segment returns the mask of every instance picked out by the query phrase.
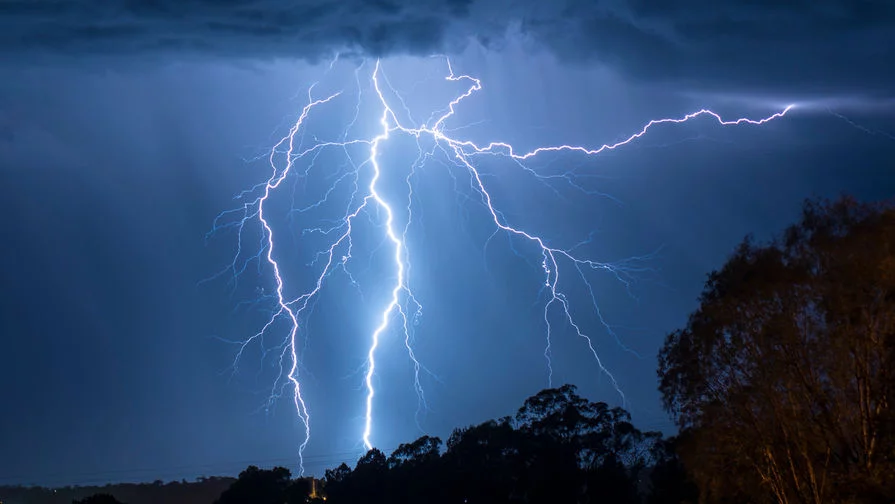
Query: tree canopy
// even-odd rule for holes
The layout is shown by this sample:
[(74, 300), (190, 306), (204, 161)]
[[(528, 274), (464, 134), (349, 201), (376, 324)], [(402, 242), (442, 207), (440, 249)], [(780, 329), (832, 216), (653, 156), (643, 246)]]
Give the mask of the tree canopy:
[[(515, 415), (456, 430), (451, 435), (442, 454), (440, 438), (425, 436), (411, 443), (401, 445), (388, 457), (375, 448), (361, 458), (353, 470), (345, 464), (326, 472), (324, 487), (328, 504), (378, 502), (476, 503), (495, 504), (517, 502), (554, 504), (603, 502), (622, 504), (639, 502), (647, 487), (639, 488), (638, 481), (648, 478), (645, 469), (652, 463), (665, 458), (656, 456), (660, 435), (656, 433), (642, 433), (631, 424), (628, 413), (601, 402), (591, 402), (579, 396), (574, 386), (566, 385), (559, 388), (543, 390), (527, 400)], [(653, 502), (669, 502), (658, 499)]]
[(311, 490), (311, 484), (305, 479), (292, 479), (289, 469), (282, 467), (276, 467), (272, 469), (260, 469), (255, 466), (249, 466), (227, 490), (223, 492), (215, 504), (302, 504), (308, 501)]
[(710, 273), (697, 308), (683, 328), (668, 335), (659, 356), (659, 378), (664, 404), (682, 430), (681, 444), (684, 460), (699, 485), (703, 501), (806, 503), (837, 502), (893, 502), (895, 498), (895, 418), (892, 401), (895, 390), (895, 210), (890, 204), (865, 204), (844, 197), (836, 201), (806, 201), (801, 221), (767, 244), (757, 244), (747, 237), (720, 270)]
[(75, 504), (123, 504), (110, 494), (100, 493), (91, 496), (80, 500), (73, 500), (72, 503)]

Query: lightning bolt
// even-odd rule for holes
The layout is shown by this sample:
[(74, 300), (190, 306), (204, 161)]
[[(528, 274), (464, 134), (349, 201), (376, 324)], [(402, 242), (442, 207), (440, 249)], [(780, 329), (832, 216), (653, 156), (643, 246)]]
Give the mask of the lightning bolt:
[[(684, 123), (704, 116), (723, 126), (762, 125), (786, 115), (794, 105), (760, 119), (741, 118), (729, 120), (706, 108), (678, 117), (655, 119), (622, 140), (593, 148), (574, 145), (543, 146), (521, 154), (509, 143), (495, 141), (484, 145), (451, 136), (461, 128), (449, 130), (444, 127), (464, 100), (483, 88), (480, 80), (468, 75), (456, 75), (447, 57), (447, 81), (469, 86), (421, 124), (403, 124), (387, 96), (393, 94), (410, 122), (414, 121), (401, 95), (391, 85), (377, 60), (370, 74), (370, 84), (379, 107), (378, 132), (373, 138), (348, 138), (360, 114), (362, 91), (360, 74), (363, 64), (355, 68), (357, 99), (354, 116), (337, 140), (321, 141), (316, 138), (307, 146), (306, 123), (310, 115), (343, 95), (340, 91), (315, 100), (309, 88), (308, 102), (286, 135), (272, 147), (267, 160), (272, 172), (266, 181), (237, 195), (243, 205), (222, 213), (215, 219), (211, 233), (236, 228), (238, 245), (233, 261), (216, 277), (229, 272), (235, 281), (254, 260), (272, 270), (275, 293), (261, 298), (274, 298), (272, 314), (258, 332), (240, 342), (233, 366), (234, 373), (246, 348), (258, 340), (264, 348), (264, 339), (281, 320), (288, 326), (277, 347), (279, 372), (267, 403), (270, 407), (290, 387), (294, 406), (305, 433), (298, 450), (302, 474), (304, 470), (303, 453), (311, 438), (310, 415), (299, 378), (303, 350), (308, 335), (300, 329), (329, 277), (339, 270), (347, 274), (353, 285), (359, 285), (346, 267), (352, 258), (354, 223), (362, 213), (371, 218), (380, 215), (384, 244), (390, 247), (394, 278), (389, 295), (369, 339), (363, 381), (365, 396), (362, 441), (367, 450), (373, 447), (373, 413), (376, 395), (377, 350), (383, 337), (397, 318), (414, 371), (414, 388), (419, 400), (416, 420), (426, 405), (420, 374), (426, 371), (413, 351), (413, 327), (423, 311), (409, 284), (410, 265), (407, 244), (414, 200), (413, 181), (417, 168), (440, 153), (469, 177), (470, 187), (481, 203), (495, 230), (488, 241), (501, 232), (508, 236), (514, 252), (523, 255), (512, 243), (513, 238), (529, 247), (539, 259), (538, 268), (542, 271), (543, 317), (546, 329), (544, 354), (548, 386), (552, 386), (553, 370), (551, 352), (555, 321), (550, 314), (555, 313), (588, 348), (600, 372), (608, 378), (624, 404), (625, 395), (609, 368), (603, 363), (591, 337), (574, 316), (573, 304), (562, 287), (568, 279), (582, 281), (590, 296), (589, 305), (603, 328), (619, 341), (598, 307), (588, 271), (606, 271), (629, 289), (637, 274), (648, 270), (649, 255), (615, 262), (599, 262), (578, 252), (591, 238), (568, 247), (553, 246), (549, 240), (510, 221), (496, 206), (475, 160), (479, 156), (499, 156), (510, 160), (528, 174), (547, 184), (551, 178), (562, 178), (577, 189), (593, 195), (575, 182), (573, 174), (544, 175), (524, 163), (537, 156), (567, 151), (590, 157), (630, 144), (660, 125)], [(268, 216), (271, 197), (289, 176), (305, 179), (325, 149), (343, 149), (349, 166), (330, 186), (319, 200), (307, 206), (294, 205), (289, 218), (326, 205), (338, 186), (347, 184), (351, 191), (343, 216), (330, 221), (332, 225), (303, 229), (301, 237), (313, 234), (325, 237), (329, 241), (311, 263), (319, 268), (308, 291), (291, 295), (277, 251), (278, 235)], [(397, 214), (398, 204), (384, 196), (379, 187), (384, 168), (381, 159), (381, 147), (396, 135), (412, 137), (417, 141), (418, 153), (406, 178), (406, 222), (400, 227)], [(259, 252), (246, 256), (241, 245), (250, 222), (260, 224)], [(358, 146), (368, 149), (362, 162), (355, 163), (351, 148)], [(360, 183), (364, 170), (369, 170), (369, 184)], [(424, 150), (422, 140), (427, 139), (432, 147)], [(304, 170), (298, 169), (298, 161), (307, 162)]]

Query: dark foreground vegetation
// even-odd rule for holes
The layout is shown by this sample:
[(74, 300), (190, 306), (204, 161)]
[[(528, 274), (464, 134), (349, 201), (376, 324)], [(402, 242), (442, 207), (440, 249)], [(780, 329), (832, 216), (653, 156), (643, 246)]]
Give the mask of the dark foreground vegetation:
[(52, 489), (37, 487), (0, 487), (0, 503), (5, 504), (70, 504), (74, 501), (96, 504), (113, 504), (118, 501), (130, 504), (152, 503), (165, 504), (210, 504), (237, 480), (229, 477), (215, 477), (213, 478), (201, 478), (197, 481), (164, 483), (160, 481), (142, 484), (121, 484), (98, 486), (65, 487)]
[[(760, 245), (747, 238), (721, 269), (710, 274), (697, 309), (683, 328), (668, 335), (659, 355), (658, 379), (665, 406), (679, 427), (679, 434), (671, 439), (635, 428), (626, 411), (582, 398), (571, 385), (545, 390), (527, 400), (515, 415), (454, 431), (445, 443), (434, 437), (423, 437), (387, 455), (375, 449), (364, 455), (353, 468), (345, 464), (327, 471), (323, 480), (293, 479), (287, 469), (247, 469), (221, 493), (191, 502), (226, 504), (288, 504), (324, 501), (328, 504), (397, 503), (657, 504), (668, 503), (895, 504), (895, 223), (895, 209), (891, 205), (863, 204), (844, 198), (835, 202), (807, 201), (801, 221), (772, 242)], [(106, 493), (77, 502), (93, 504), (176, 502), (127, 494), (111, 486)], [(64, 502), (42, 493), (41, 498), (13, 500), (0, 488), (3, 504)]]
[(833, 203), (807, 202), (800, 222), (768, 246), (745, 241), (720, 270), (710, 274), (696, 312), (691, 315), (686, 327), (669, 335), (659, 357), (660, 388), (666, 409), (673, 415), (681, 431), (680, 456), (698, 486), (702, 502), (836, 503), (840, 502), (895, 503), (895, 257), (895, 206), (862, 204), (846, 198)]

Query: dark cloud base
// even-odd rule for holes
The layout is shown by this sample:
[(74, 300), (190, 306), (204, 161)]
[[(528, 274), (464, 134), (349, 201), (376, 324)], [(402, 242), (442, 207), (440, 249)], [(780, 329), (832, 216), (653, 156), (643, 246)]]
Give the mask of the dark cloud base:
[(566, 62), (607, 64), (636, 80), (685, 83), (691, 87), (798, 90), (803, 92), (856, 91), (885, 94), (895, 83), (895, 4), (887, 0), (683, 0), (678, 2), (566, 0), (517, 0), (513, 2), (488, 0), (171, 0), (107, 2), (98, 0), (5, 0), (0, 7), (0, 50), (22, 62), (109, 57), (134, 59), (209, 56), (232, 58), (296, 57), (314, 61), (345, 51), (371, 56), (452, 52), (474, 39), (487, 45), (501, 40), (510, 31), (521, 34)]

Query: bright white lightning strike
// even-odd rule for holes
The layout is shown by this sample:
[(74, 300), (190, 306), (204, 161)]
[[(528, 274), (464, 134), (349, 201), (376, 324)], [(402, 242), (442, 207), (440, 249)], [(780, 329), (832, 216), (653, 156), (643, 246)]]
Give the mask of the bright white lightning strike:
[[(372, 448), (373, 416), (375, 393), (376, 354), (381, 338), (395, 316), (401, 318), (406, 349), (414, 365), (414, 386), (421, 408), (426, 405), (419, 377), (421, 366), (413, 351), (408, 319), (418, 316), (421, 308), (410, 288), (407, 276), (409, 267), (406, 237), (410, 225), (413, 190), (411, 179), (413, 170), (422, 159), (433, 155), (436, 148), (469, 174), (472, 189), (477, 192), (494, 226), (494, 233), (504, 232), (523, 239), (539, 250), (543, 272), (543, 285), (548, 297), (543, 307), (543, 316), (547, 330), (544, 354), (548, 372), (548, 384), (552, 386), (551, 344), (552, 328), (549, 315), (552, 308), (558, 307), (565, 321), (579, 338), (583, 339), (601, 372), (607, 376), (624, 402), (624, 395), (614, 377), (601, 360), (590, 337), (573, 317), (569, 299), (560, 288), (560, 272), (571, 266), (590, 294), (590, 304), (605, 330), (615, 336), (600, 312), (585, 270), (605, 270), (627, 285), (630, 275), (638, 271), (641, 257), (614, 263), (603, 263), (579, 255), (575, 251), (581, 243), (567, 249), (550, 246), (544, 238), (508, 222), (495, 206), (479, 171), (473, 162), (474, 156), (497, 155), (511, 159), (528, 173), (542, 180), (549, 178), (524, 165), (525, 160), (550, 152), (569, 151), (591, 156), (623, 146), (643, 136), (653, 127), (667, 123), (678, 124), (703, 116), (711, 117), (723, 126), (747, 124), (760, 125), (784, 116), (794, 105), (763, 118), (726, 120), (711, 110), (703, 109), (678, 118), (666, 118), (649, 121), (642, 129), (621, 141), (596, 148), (568, 145), (540, 147), (523, 154), (516, 153), (512, 145), (502, 142), (492, 142), (484, 146), (449, 136), (444, 127), (462, 101), (483, 87), (479, 80), (467, 75), (455, 75), (448, 60), (448, 81), (469, 83), (467, 90), (449, 102), (442, 115), (421, 125), (402, 125), (383, 91), (381, 78), (390, 89), (378, 60), (369, 78), (381, 108), (378, 136), (366, 139), (347, 139), (360, 111), (360, 80), (358, 76), (358, 103), (355, 116), (338, 141), (314, 142), (309, 148), (296, 141), (310, 113), (339, 97), (341, 92), (314, 100), (309, 89), (308, 103), (287, 134), (272, 148), (268, 159), (273, 172), (268, 181), (238, 195), (244, 203), (240, 208), (221, 213), (215, 221), (212, 232), (229, 227), (238, 229), (239, 243), (234, 261), (223, 271), (238, 277), (250, 261), (263, 258), (272, 269), (275, 285), (275, 307), (270, 318), (256, 334), (240, 342), (234, 369), (248, 345), (274, 330), (275, 323), (284, 319), (288, 326), (279, 357), (280, 373), (271, 390), (270, 403), (280, 397), (285, 387), (291, 386), (294, 406), (306, 434), (297, 451), (304, 471), (302, 455), (310, 439), (310, 416), (298, 377), (301, 360), (300, 341), (307, 341), (307, 334), (299, 334), (302, 317), (316, 299), (328, 277), (339, 268), (355, 283), (345, 266), (351, 260), (353, 223), (360, 214), (375, 209), (384, 214), (384, 238), (393, 249), (394, 279), (389, 298), (370, 337), (364, 377), (366, 392), (362, 441), (367, 449)], [(300, 213), (325, 203), (338, 183), (353, 183), (353, 192), (345, 212), (330, 228), (305, 229), (302, 233), (316, 233), (330, 238), (329, 245), (316, 256), (324, 264), (310, 289), (294, 298), (288, 296), (282, 266), (276, 255), (276, 233), (267, 216), (269, 198), (296, 169), (295, 161), (310, 157), (310, 166), (296, 177), (306, 176), (323, 149), (343, 148), (353, 168), (337, 179), (319, 201), (295, 212)], [(384, 168), (380, 164), (380, 146), (396, 134), (433, 139), (434, 146), (428, 153), (421, 150), (407, 178), (407, 223), (401, 233), (396, 229), (395, 204), (386, 200), (377, 187)], [(256, 218), (264, 238), (259, 252), (244, 261), (241, 242), (245, 225)], [(346, 148), (357, 145), (369, 146), (369, 155), (363, 163), (355, 166)], [(363, 192), (358, 184), (361, 171), (368, 168), (372, 172), (370, 181)], [(286, 164), (278, 169), (276, 154), (285, 155)], [(405, 108), (401, 97), (391, 89)], [(239, 218), (227, 221), (233, 214)]]
[[(372, 430), (372, 411), (375, 392), (372, 381), (375, 370), (375, 352), (379, 343), (380, 335), (387, 329), (390, 317), (396, 309), (400, 311), (406, 322), (406, 316), (399, 306), (399, 294), (406, 288), (404, 284), (404, 264), (402, 256), (403, 242), (398, 237), (394, 229), (394, 214), (391, 208), (379, 194), (376, 189), (376, 184), (382, 174), (377, 159), (379, 143), (389, 138), (389, 129), (388, 118), (390, 110), (383, 99), (384, 107), (380, 121), (384, 131), (372, 141), (370, 152), (370, 163), (373, 168), (374, 174), (369, 187), (369, 194), (386, 213), (386, 234), (396, 249), (394, 255), (397, 278), (391, 293), (391, 300), (383, 311), (380, 324), (373, 333), (367, 361), (368, 365), (365, 377), (365, 382), (367, 389), (363, 443), (368, 450), (372, 448), (370, 438)], [(377, 92), (381, 96), (376, 78), (379, 68), (379, 62), (377, 62), (373, 77)]]

